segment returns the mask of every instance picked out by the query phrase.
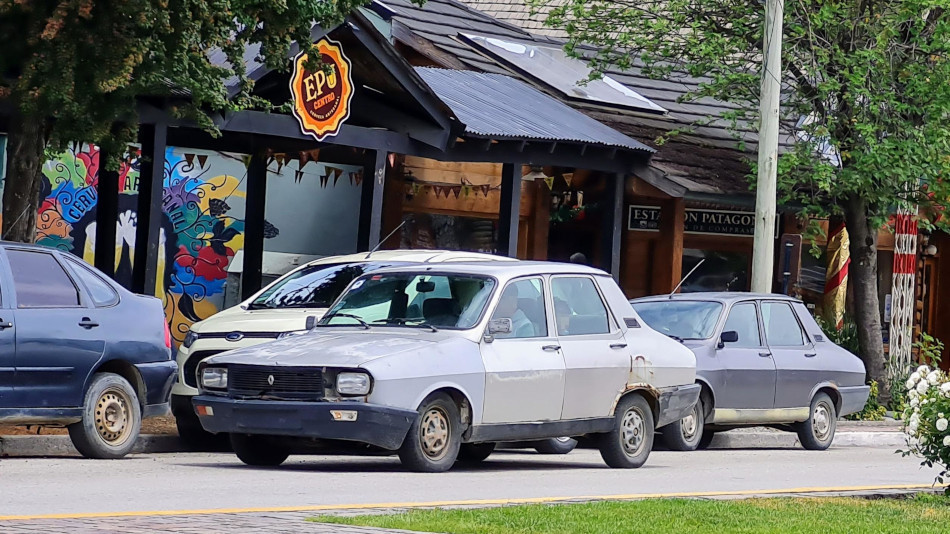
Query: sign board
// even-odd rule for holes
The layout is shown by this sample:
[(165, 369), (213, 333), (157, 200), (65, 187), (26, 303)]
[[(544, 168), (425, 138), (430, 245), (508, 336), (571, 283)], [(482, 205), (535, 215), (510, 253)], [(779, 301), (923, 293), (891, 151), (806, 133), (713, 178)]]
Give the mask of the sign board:
[[(743, 236), (754, 237), (755, 216), (753, 212), (747, 212), (705, 209), (687, 209), (685, 213), (686, 220), (684, 226), (685, 233), (713, 235)], [(635, 205), (630, 205), (628, 216), (628, 230), (651, 231), (659, 231), (661, 209), (655, 206)], [(775, 237), (778, 237), (778, 222), (776, 219), (776, 228)]]
[(343, 123), (349, 118), (351, 102), (354, 90), (351, 72), (351, 63), (344, 53), (340, 44), (325, 37), (315, 44), (319, 50), (324, 68), (312, 72), (305, 67), (308, 56), (303, 50), (294, 58), (294, 68), (290, 83), (293, 105), (293, 112), (304, 134), (309, 134), (319, 141), (338, 134)]

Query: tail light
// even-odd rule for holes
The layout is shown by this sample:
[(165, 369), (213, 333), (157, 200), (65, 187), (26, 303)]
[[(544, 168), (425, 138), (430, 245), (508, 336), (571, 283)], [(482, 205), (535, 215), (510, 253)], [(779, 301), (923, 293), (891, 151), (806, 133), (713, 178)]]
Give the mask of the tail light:
[(169, 325), (166, 321), (163, 320), (164, 330), (164, 340), (166, 348), (171, 349), (172, 347), (172, 343)]

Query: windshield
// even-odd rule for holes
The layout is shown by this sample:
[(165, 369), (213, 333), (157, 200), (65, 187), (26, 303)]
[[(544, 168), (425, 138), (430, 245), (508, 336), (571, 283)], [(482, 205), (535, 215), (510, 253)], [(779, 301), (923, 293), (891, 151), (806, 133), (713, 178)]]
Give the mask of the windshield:
[(249, 309), (278, 308), (328, 308), (352, 281), (363, 274), (392, 265), (391, 263), (377, 263), (353, 263), (327, 264), (308, 266), (292, 272), (279, 279), (250, 303)]
[(424, 326), (454, 329), (470, 329), (477, 323), (496, 284), (494, 280), (487, 277), (467, 275), (436, 275), (412, 273), (394, 273), (364, 277), (356, 281), (322, 320), (320, 324), (347, 324), (359, 320), (366, 324), (405, 326)]
[(721, 303), (708, 301), (693, 301), (669, 300), (667, 301), (633, 302), (633, 307), (645, 322), (654, 329), (662, 333), (682, 339), (708, 339), (712, 336), (723, 308)]

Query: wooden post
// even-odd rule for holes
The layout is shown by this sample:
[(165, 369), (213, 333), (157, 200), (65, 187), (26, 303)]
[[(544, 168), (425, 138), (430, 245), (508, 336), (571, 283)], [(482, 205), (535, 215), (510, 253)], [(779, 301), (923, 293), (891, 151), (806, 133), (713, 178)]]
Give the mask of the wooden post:
[(262, 274), (264, 239), (264, 231), (267, 167), (266, 157), (259, 153), (252, 155), (247, 171), (247, 186), (243, 264), (241, 283), (241, 289), (242, 299), (246, 299), (260, 289), (262, 284)]
[(659, 225), (659, 237), (655, 243), (653, 266), (654, 264), (652, 292), (656, 294), (670, 293), (679, 282), (682, 276), (683, 238), (685, 222), (685, 202), (683, 198), (674, 198), (662, 202)]
[(383, 212), (384, 179), (386, 168), (387, 152), (383, 150), (367, 151), (366, 161), (364, 162), (359, 225), (357, 244), (357, 251), (368, 251), (374, 249), (380, 243)]
[(95, 267), (110, 277), (115, 278), (116, 233), (118, 204), (118, 171), (110, 171), (105, 169), (106, 161), (112, 156), (102, 149), (99, 155), (99, 172), (97, 190), (96, 223), (94, 258)]
[(505, 163), (502, 168), (501, 197), (499, 209), (499, 221), (497, 251), (499, 254), (517, 258), (519, 228), (522, 173), (522, 164)]
[(625, 228), (624, 221), (624, 207), (625, 175), (620, 174), (604, 175), (604, 179), (608, 181), (605, 194), (604, 210), (602, 216), (603, 231), (601, 248), (601, 258), (602, 268), (612, 275), (616, 281), (620, 282), (621, 238)]
[(534, 200), (530, 223), (531, 231), (529, 255), (530, 259), (542, 261), (548, 259), (548, 246), (550, 223), (551, 195), (550, 190), (543, 180), (536, 180), (531, 184), (534, 189)]
[(163, 188), (166, 145), (167, 145), (167, 126), (163, 124), (146, 124), (140, 126), (139, 141), (142, 147), (142, 154), (137, 209), (136, 242), (132, 273), (132, 292), (151, 295), (155, 292), (157, 277), (162, 274), (157, 273), (160, 231), (163, 214)]

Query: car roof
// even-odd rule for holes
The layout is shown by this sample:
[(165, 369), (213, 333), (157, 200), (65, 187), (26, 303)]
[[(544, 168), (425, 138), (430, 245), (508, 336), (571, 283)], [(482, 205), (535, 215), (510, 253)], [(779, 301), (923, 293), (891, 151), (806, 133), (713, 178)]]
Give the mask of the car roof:
[(585, 265), (542, 261), (519, 261), (515, 262), (459, 262), (443, 263), (439, 265), (404, 265), (397, 267), (391, 267), (378, 270), (373, 274), (384, 274), (388, 272), (401, 272), (410, 271), (417, 272), (421, 270), (437, 272), (494, 276), (506, 279), (524, 276), (550, 274), (582, 274), (600, 276), (609, 276), (605, 271)]
[(516, 259), (497, 255), (482, 253), (462, 251), (403, 249), (399, 250), (381, 250), (373, 252), (364, 252), (342, 255), (329, 256), (310, 261), (306, 265), (322, 265), (340, 263), (360, 263), (374, 261), (393, 261), (415, 263), (475, 262), (482, 261), (511, 262), (517, 261)]
[(724, 303), (728, 303), (740, 300), (759, 299), (778, 300), (782, 300), (798, 302), (798, 300), (783, 294), (760, 293), (748, 292), (690, 292), (686, 293), (677, 293), (672, 295), (672, 299), (669, 295), (657, 295), (632, 299), (631, 303), (642, 302), (651, 302), (675, 300), (710, 301), (715, 301)]

